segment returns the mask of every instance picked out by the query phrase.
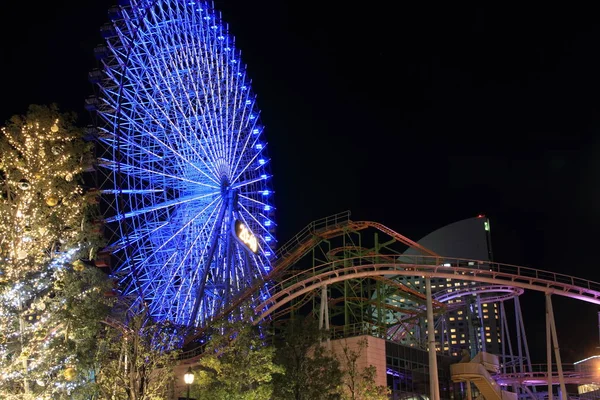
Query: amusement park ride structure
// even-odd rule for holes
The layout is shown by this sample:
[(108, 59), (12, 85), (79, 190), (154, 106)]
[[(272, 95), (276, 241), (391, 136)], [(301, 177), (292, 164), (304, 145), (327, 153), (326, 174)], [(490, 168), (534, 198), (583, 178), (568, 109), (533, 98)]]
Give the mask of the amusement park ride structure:
[[(367, 221), (351, 221), (349, 211), (313, 222), (278, 250), (273, 270), (263, 283), (269, 286), (270, 297), (257, 301), (258, 297), (249, 295), (256, 287), (251, 288), (230, 306), (234, 307), (251, 298), (259, 319), (281, 323), (295, 313), (311, 313), (318, 317), (322, 327), (329, 330), (333, 339), (366, 334), (393, 341), (410, 336), (412, 327), (425, 321), (428, 335), (426, 344), (416, 338), (409, 345), (429, 349), (430, 372), (437, 371), (435, 354), (451, 348), (444, 315), (450, 310), (466, 306), (457, 300), (475, 296), (487, 304), (496, 304), (501, 336), (501, 352), (491, 374), (478, 362), (468, 362), (474, 367), (469, 371), (467, 365), (452, 369), (454, 382), (474, 382), (484, 394), (486, 386), (510, 388), (524, 396), (539, 398), (552, 392), (552, 385), (559, 385), (559, 393), (567, 393), (565, 384), (599, 383), (600, 378), (593, 373), (578, 371), (569, 365), (562, 366), (552, 304), (552, 295), (563, 296), (600, 305), (600, 283), (557, 273), (488, 261), (443, 257), (379, 223)], [(547, 365), (532, 364), (519, 299), (526, 290), (542, 292), (546, 300)], [(463, 349), (478, 352), (476, 357), (469, 356), (468, 360), (491, 356), (472, 336)], [(425, 293), (400, 282), (398, 277), (413, 276), (425, 280)], [(431, 290), (431, 278), (462, 284), (456, 289)], [(509, 323), (505, 305), (509, 300), (514, 303), (514, 324)], [(431, 377), (431, 398), (436, 398), (436, 377), (434, 372)], [(420, 250), (418, 255), (405, 255), (407, 247)], [(545, 391), (538, 390), (541, 385), (548, 387)], [(476, 314), (466, 318), (482, 318)], [(513, 325), (516, 332), (508, 330)]]
[[(430, 398), (440, 399), (436, 353), (468, 352), (467, 362), (451, 369), (453, 381), (475, 383), (486, 398), (510, 398), (499, 386), (510, 386), (524, 396), (541, 397), (535, 386), (547, 385), (546, 397), (557, 383), (564, 395), (567, 383), (598, 383), (594, 374), (565, 370), (561, 361), (552, 306), (552, 294), (600, 305), (600, 284), (561, 274), (484, 260), (445, 257), (379, 223), (368, 221), (351, 221), (349, 211), (313, 222), (277, 250), (269, 158), (258, 106), (234, 40), (212, 3), (201, 1), (163, 0), (124, 0), (109, 10), (110, 22), (100, 29), (105, 42), (94, 50), (100, 66), (89, 75), (97, 93), (86, 100), (86, 107), (98, 118), (91, 134), (97, 140), (99, 188), (103, 196), (101, 206), (110, 242), (105, 255), (116, 263), (114, 274), (124, 294), (149, 307), (150, 317), (197, 329), (187, 342), (190, 347), (210, 323), (224, 316), (238, 315), (242, 303), (253, 305), (257, 323), (265, 320), (277, 327), (295, 314), (314, 314), (333, 339), (367, 335), (429, 351)], [(525, 290), (542, 292), (546, 300), (547, 367), (539, 368), (531, 364), (519, 298)], [(468, 340), (453, 341), (446, 314), (471, 304), (464, 316), (470, 325)], [(501, 351), (497, 360), (487, 352), (484, 306), (499, 324)], [(505, 303), (514, 302), (515, 331), (510, 333)], [(188, 364), (202, 352), (200, 347), (181, 355)]]

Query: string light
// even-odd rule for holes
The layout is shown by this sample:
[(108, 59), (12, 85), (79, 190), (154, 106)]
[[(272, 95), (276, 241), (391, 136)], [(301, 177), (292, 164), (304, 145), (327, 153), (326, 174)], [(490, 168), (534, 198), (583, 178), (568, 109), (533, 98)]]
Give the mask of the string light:
[(0, 131), (0, 284), (0, 394), (5, 387), (23, 391), (24, 381), (31, 385), (30, 391), (39, 399), (69, 397), (72, 392), (89, 381), (88, 377), (76, 372), (79, 359), (73, 344), (92, 339), (81, 336), (90, 326), (79, 326), (88, 315), (75, 317), (77, 307), (91, 304), (98, 307), (103, 300), (104, 290), (94, 274), (84, 267), (73, 267), (76, 260), (90, 255), (90, 249), (100, 247), (102, 241), (99, 233), (92, 230), (98, 212), (94, 207), (96, 193), (90, 195), (82, 186), (81, 174), (91, 166), (90, 145), (81, 140), (81, 130), (74, 126), (72, 118), (53, 107), (32, 106), (26, 116), (15, 116)]

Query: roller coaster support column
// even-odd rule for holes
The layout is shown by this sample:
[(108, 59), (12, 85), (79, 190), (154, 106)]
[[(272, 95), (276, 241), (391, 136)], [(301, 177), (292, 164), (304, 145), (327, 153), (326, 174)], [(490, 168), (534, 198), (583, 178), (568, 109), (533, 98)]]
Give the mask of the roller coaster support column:
[(467, 400), (472, 400), (472, 393), (471, 386), (471, 382), (472, 381), (468, 380), (464, 383), (466, 384), (467, 396)]
[(546, 303), (546, 331), (547, 353), (547, 377), (548, 389), (548, 400), (553, 400), (552, 387), (552, 353), (551, 336), (550, 319), (548, 311), (548, 307)]
[(429, 373), (430, 383), (430, 400), (440, 400), (438, 374), (437, 359), (435, 341), (435, 330), (433, 313), (432, 298), (431, 281), (429, 277), (425, 277), (426, 289), (427, 322), (428, 338)]
[(321, 298), (320, 310), (319, 321), (319, 330), (325, 329), (327, 332), (327, 348), (330, 348), (329, 323), (328, 307), (327, 294), (327, 285), (322, 285)]
[[(549, 325), (551, 332), (552, 337), (552, 341), (554, 345), (554, 350), (560, 387), (561, 400), (562, 400), (562, 396), (567, 396), (567, 394), (562, 367), (562, 363), (561, 359), (556, 329), (551, 298), (551, 294), (546, 292), (546, 300), (547, 316), (549, 324), (547, 322), (547, 330)], [(549, 374), (551, 371), (551, 365), (549, 365)]]

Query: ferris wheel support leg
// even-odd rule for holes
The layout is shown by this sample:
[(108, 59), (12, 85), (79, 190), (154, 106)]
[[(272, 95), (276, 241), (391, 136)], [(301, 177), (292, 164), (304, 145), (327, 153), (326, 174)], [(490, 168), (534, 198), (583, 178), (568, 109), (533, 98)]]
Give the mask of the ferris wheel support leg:
[(554, 350), (560, 387), (561, 400), (563, 400), (563, 396), (567, 396), (563, 372), (557, 335), (555, 322), (553, 314), (553, 310), (551, 298), (551, 294), (546, 293), (546, 297), (547, 313), (550, 324), (551, 332), (554, 346)]
[(433, 400), (439, 400), (440, 398), (438, 376), (438, 372), (435, 341), (435, 330), (433, 313), (432, 298), (431, 281), (430, 277), (425, 277), (426, 287), (426, 295), (427, 317), (428, 343), (429, 370), (430, 386), (430, 398)]
[(218, 240), (221, 229), (222, 223), (224, 218), (225, 212), (229, 207), (229, 204), (223, 204), (219, 214), (218, 219), (215, 225), (214, 235), (211, 239), (210, 249), (205, 266), (206, 266), (198, 288), (197, 293), (195, 300), (193, 309), (191, 314), (190, 323), (194, 325), (198, 315), (200, 303), (201, 303), (205, 285), (208, 278), (208, 275), (217, 245)]

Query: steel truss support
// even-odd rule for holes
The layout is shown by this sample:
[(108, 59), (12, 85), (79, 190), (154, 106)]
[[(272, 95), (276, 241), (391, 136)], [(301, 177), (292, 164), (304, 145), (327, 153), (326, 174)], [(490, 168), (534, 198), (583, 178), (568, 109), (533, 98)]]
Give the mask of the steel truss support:
[(327, 292), (327, 285), (322, 286), (321, 295), (320, 309), (319, 320), (319, 329), (322, 330), (324, 329), (327, 333), (327, 347), (330, 348), (330, 340), (329, 331), (330, 327), (329, 322), (329, 312)]
[(433, 313), (431, 282), (431, 278), (427, 277), (425, 278), (426, 286), (426, 295), (427, 317), (428, 341), (429, 372), (430, 386), (430, 399), (435, 400), (439, 400), (440, 398), (438, 375), (437, 359), (435, 341), (435, 327)]
[(552, 346), (554, 349), (554, 354), (556, 362), (560, 388), (559, 393), (560, 399), (563, 400), (562, 396), (566, 396), (567, 392), (566, 390), (558, 341), (551, 298), (551, 293), (546, 293), (546, 333), (547, 347), (548, 369), (548, 391), (549, 400), (552, 393), (552, 378), (551, 380), (552, 372)]

